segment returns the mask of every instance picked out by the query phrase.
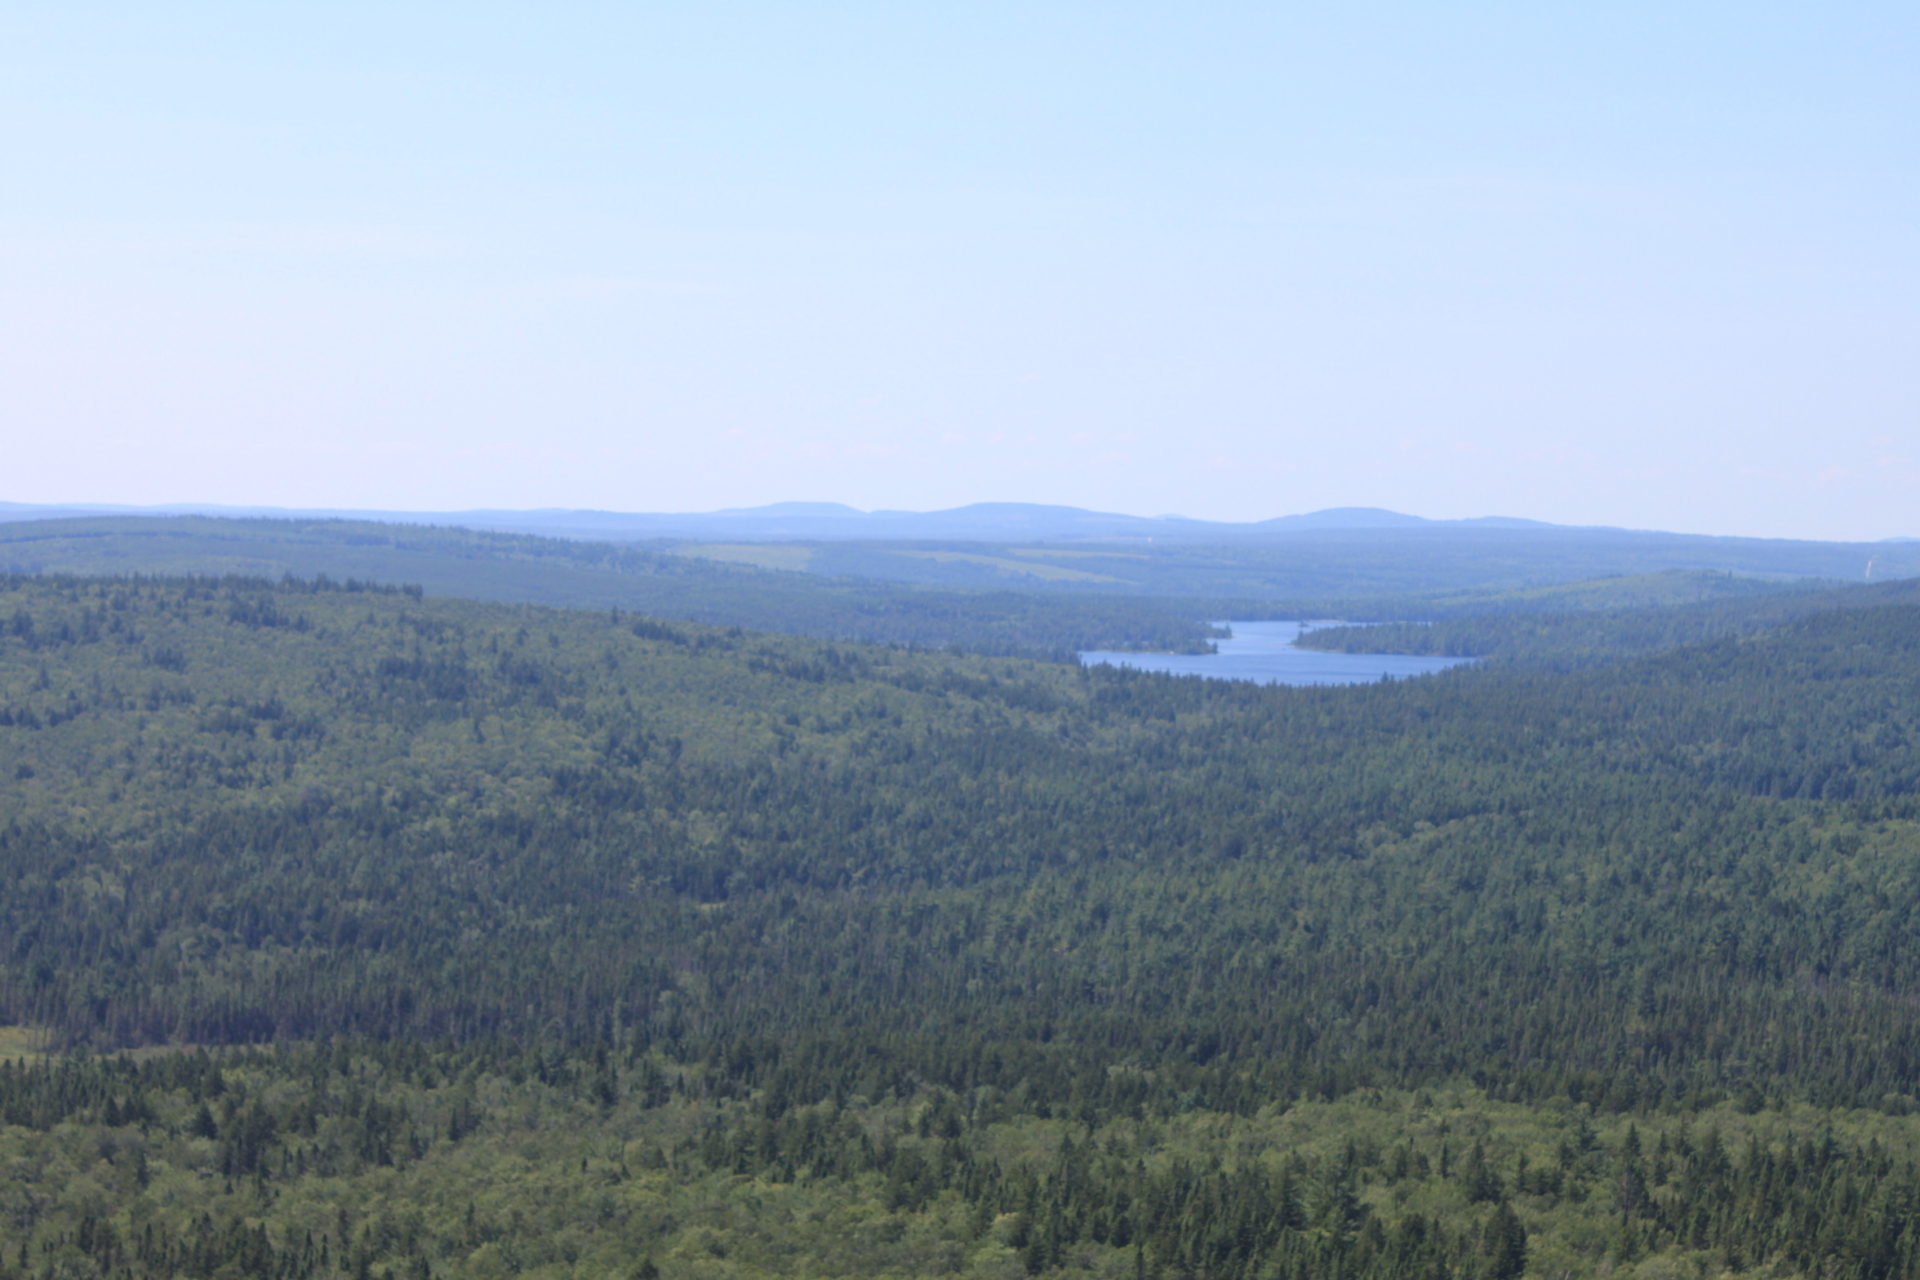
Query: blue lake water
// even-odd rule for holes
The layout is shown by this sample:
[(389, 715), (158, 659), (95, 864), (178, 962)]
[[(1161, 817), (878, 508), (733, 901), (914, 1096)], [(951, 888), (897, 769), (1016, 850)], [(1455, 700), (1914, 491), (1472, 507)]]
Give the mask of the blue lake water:
[(1402, 678), (1442, 671), (1473, 659), (1404, 655), (1351, 654), (1296, 648), (1292, 642), (1306, 626), (1338, 624), (1285, 621), (1231, 621), (1232, 637), (1217, 640), (1217, 654), (1176, 654), (1087, 651), (1078, 655), (1084, 665), (1105, 664), (1174, 674), (1291, 685), (1337, 685), (1373, 682), (1384, 678)]

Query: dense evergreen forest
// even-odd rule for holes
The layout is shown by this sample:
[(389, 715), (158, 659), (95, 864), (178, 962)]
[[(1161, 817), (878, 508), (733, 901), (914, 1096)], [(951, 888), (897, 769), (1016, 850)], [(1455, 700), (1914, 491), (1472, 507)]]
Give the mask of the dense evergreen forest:
[(20, 1057), (0, 1078), (0, 1276), (468, 1276), (1081, 1275), (1197, 1277), (1898, 1276), (1920, 1275), (1920, 875), (1920, 606), (1895, 591), (1839, 592), (1821, 607), (1697, 633), (1601, 664), (1499, 664), (1350, 690), (1273, 688), (780, 636), (641, 616), (440, 599), (361, 582), (17, 577), (0, 579), (0, 1014)]

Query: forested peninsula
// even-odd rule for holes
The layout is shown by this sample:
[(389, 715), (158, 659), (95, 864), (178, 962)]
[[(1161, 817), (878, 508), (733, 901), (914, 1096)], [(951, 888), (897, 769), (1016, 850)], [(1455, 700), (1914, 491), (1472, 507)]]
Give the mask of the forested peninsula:
[(1581, 661), (1500, 662), (1407, 682), (1342, 689), (1275, 688), (791, 636), (600, 609), (448, 599), (370, 582), (232, 577), (90, 578), (0, 577), (0, 1054), (0, 1277), (1015, 1276), (1313, 1277), (1810, 1276), (1888, 1280), (1920, 1274), (1920, 874), (1920, 603), (1868, 590), (1639, 648), (1583, 632)]

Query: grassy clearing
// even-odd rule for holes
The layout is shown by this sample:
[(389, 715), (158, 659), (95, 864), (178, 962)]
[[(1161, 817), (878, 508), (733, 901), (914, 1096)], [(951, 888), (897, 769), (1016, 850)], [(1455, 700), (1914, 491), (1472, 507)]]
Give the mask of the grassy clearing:
[(1121, 552), (1106, 550), (1067, 550), (1056, 548), (1044, 547), (1040, 548), (1010, 548), (1010, 553), (1018, 556), (1069, 559), (1125, 560), (1144, 561), (1151, 558), (1148, 554)]
[(1006, 572), (1051, 581), (1119, 582), (1120, 578), (1062, 566), (1024, 562), (1006, 558), (975, 553), (935, 550), (891, 550), (892, 554), (906, 557), (932, 560), (944, 563), (959, 562), (976, 564)]
[(814, 555), (814, 548), (794, 545), (748, 544), (692, 544), (673, 548), (674, 554), (689, 557), (723, 562), (744, 564), (765, 569), (801, 572), (807, 570)]
[(45, 1029), (29, 1026), (0, 1026), (0, 1060), (46, 1057), (46, 1045), (50, 1037)]

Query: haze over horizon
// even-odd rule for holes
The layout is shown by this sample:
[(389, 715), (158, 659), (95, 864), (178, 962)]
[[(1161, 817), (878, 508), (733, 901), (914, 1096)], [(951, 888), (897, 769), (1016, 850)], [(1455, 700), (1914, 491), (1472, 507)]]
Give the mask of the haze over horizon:
[(0, 14), (0, 131), (15, 177), (0, 227), (0, 412), (9, 440), (0, 501), (429, 510), (570, 508), (678, 513), (808, 499), (921, 511), (995, 499), (1238, 522), (1344, 506), (1718, 534), (1864, 541), (1920, 534), (1920, 388), (1909, 373), (1920, 307), (1920, 166), (1912, 164), (1920, 13), (1889, 3), (1545, 11), (1512, 4), (1310, 12), (1230, 2), (1162, 11), (1076, 3), (916, 12), (874, 5), (549, 6), (538, 13), (349, 3), (304, 13), (207, 2), (157, 9), (21, 3)]
[[(290, 507), (239, 503), (19, 503), (0, 496), (0, 523), (84, 514), (139, 516), (201, 515), (223, 517), (384, 519), (397, 516), (459, 523), (462, 516), (479, 517), (473, 527), (591, 538), (705, 538), (738, 520), (740, 540), (753, 541), (848, 537), (887, 540), (914, 538), (1053, 541), (1060, 537), (1095, 540), (1140, 536), (1143, 530), (1115, 530), (1112, 522), (1168, 522), (1214, 526), (1236, 538), (1270, 523), (1287, 532), (1434, 527), (1532, 527), (1631, 534), (1701, 534), (1697, 531), (1599, 524), (1585, 525), (1498, 513), (1461, 517), (1436, 517), (1372, 506), (1349, 506), (1280, 513), (1247, 521), (1218, 520), (1177, 512), (1142, 513), (1092, 509), (1062, 504), (983, 501), (944, 508), (859, 507), (833, 501), (792, 500), (703, 511), (646, 512), (574, 507), (473, 507), (441, 510), (330, 505)], [(1920, 541), (1911, 535), (1893, 534), (1880, 538), (1803, 540), (1866, 544)], [(1765, 538), (1769, 535), (1704, 533), (1706, 537)], [(965, 517), (966, 525), (941, 524), (941, 516)], [(619, 523), (624, 518), (642, 522), (628, 527)]]

